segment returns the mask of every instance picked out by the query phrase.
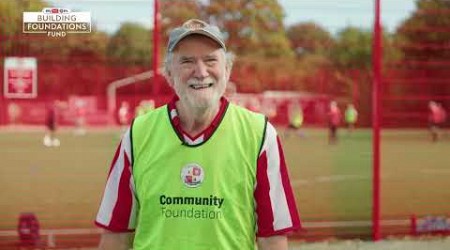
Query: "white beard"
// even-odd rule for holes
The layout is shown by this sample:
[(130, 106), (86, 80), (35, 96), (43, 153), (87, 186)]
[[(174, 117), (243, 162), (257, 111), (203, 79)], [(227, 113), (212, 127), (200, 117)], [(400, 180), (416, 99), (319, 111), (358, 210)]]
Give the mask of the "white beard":
[[(226, 83), (226, 78), (216, 81), (210, 77), (206, 77), (203, 81), (199, 81), (195, 79), (190, 79), (185, 83), (181, 83), (178, 78), (174, 79), (175, 80), (174, 87), (175, 92), (183, 103), (191, 108), (196, 109), (208, 109), (218, 104), (220, 99), (223, 95), (225, 91)], [(207, 85), (212, 83), (212, 86), (204, 89), (195, 90), (190, 87), (192, 85)], [(184, 84), (185, 86), (180, 85)]]

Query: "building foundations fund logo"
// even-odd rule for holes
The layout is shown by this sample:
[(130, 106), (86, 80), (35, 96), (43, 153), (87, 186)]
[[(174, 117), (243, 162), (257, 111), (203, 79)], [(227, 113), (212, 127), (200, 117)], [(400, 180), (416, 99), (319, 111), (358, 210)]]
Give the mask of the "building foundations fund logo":
[(50, 37), (64, 37), (70, 33), (91, 33), (91, 16), (90, 12), (73, 12), (69, 9), (65, 8), (45, 8), (40, 12), (23, 12), (23, 33), (43, 33)]

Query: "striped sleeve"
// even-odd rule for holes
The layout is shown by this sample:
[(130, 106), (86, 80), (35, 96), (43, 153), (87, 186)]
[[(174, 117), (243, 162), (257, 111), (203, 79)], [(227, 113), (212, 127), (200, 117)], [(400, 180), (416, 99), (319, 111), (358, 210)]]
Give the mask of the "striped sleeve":
[(254, 194), (256, 203), (257, 225), (257, 237), (266, 237), (283, 234), (288, 232), (298, 230), (301, 226), (299, 216), (289, 179), (288, 172), (281, 144), (274, 127), (268, 122), (265, 133), (265, 140), (257, 162), (257, 181)]
[(97, 226), (101, 227), (114, 232), (130, 232), (135, 230), (138, 204), (135, 194), (135, 190), (131, 167), (132, 163), (131, 156), (131, 147), (130, 130), (128, 128), (116, 150), (109, 172), (103, 196), (95, 222)]

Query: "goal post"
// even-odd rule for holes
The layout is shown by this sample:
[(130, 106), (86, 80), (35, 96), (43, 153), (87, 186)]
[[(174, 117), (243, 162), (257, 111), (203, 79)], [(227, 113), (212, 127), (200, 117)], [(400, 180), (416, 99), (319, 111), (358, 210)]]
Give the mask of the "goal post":
[(148, 71), (124, 78), (114, 81), (109, 84), (107, 88), (107, 107), (109, 118), (109, 124), (113, 124), (114, 122), (114, 112), (116, 111), (117, 105), (116, 100), (117, 102), (117, 89), (133, 84), (139, 83), (143, 83), (145, 79), (146, 80), (151, 78), (155, 75), (154, 74), (153, 70), (149, 70), (151, 71)]
[(381, 41), (382, 37), (381, 18), (381, 0), (375, 0), (375, 15), (373, 35), (373, 72), (374, 76), (372, 98), (372, 110), (373, 116), (372, 127), (373, 141), (372, 139), (373, 151), (373, 175), (372, 180), (373, 184), (372, 197), (373, 200), (372, 205), (372, 236), (374, 241), (377, 241), (381, 239), (380, 223), (380, 190), (381, 188), (380, 181), (380, 117), (381, 112), (380, 105), (380, 91), (382, 76), (381, 72), (382, 56), (382, 46)]

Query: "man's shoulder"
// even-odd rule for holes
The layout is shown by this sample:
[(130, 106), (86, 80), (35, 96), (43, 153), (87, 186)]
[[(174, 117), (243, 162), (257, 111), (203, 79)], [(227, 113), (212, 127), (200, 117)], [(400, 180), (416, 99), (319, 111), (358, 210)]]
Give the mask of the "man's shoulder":
[(230, 102), (229, 107), (230, 108), (234, 109), (237, 112), (247, 115), (251, 117), (265, 118), (265, 115), (261, 113), (253, 111), (239, 105), (235, 104), (234, 104)]
[(150, 110), (143, 114), (137, 116), (134, 121), (134, 124), (139, 123), (146, 123), (154, 119), (158, 119), (158, 117), (167, 113), (167, 104), (162, 106), (161, 106), (152, 110)]
[(247, 124), (248, 127), (252, 128), (252, 130), (259, 131), (264, 130), (267, 126), (268, 120), (265, 115), (245, 108), (241, 106), (234, 104), (230, 103), (229, 108), (231, 111), (233, 117), (244, 122), (240, 122), (240, 124)]

